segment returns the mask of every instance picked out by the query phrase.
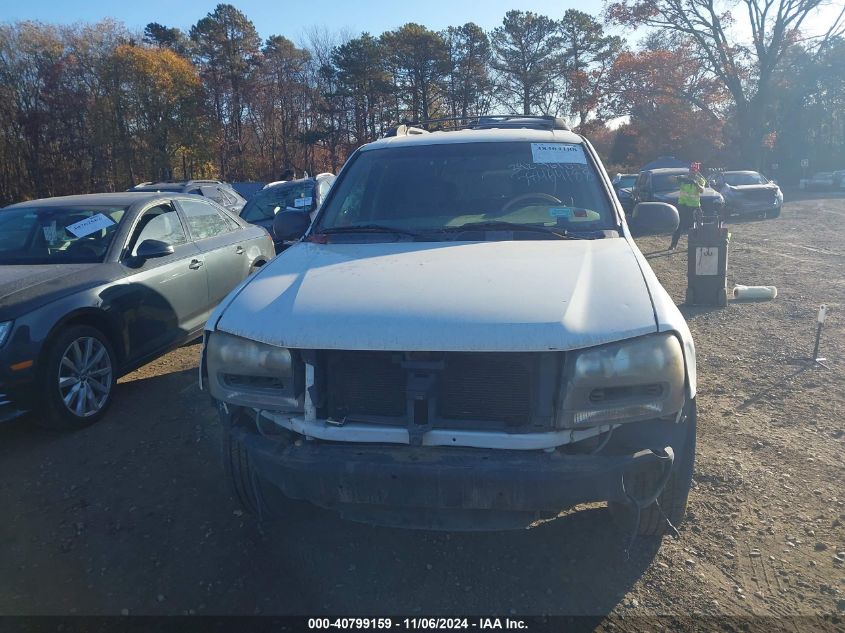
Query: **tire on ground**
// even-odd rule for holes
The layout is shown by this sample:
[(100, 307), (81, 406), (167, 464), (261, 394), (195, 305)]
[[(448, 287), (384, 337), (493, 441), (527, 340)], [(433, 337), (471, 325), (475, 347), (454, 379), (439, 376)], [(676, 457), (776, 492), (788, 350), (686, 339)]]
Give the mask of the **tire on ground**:
[(274, 486), (266, 482), (255, 467), (245, 446), (231, 430), (240, 427), (256, 430), (254, 416), (236, 408), (232, 413), (220, 412), (223, 422), (223, 434), (222, 438), (224, 467), (229, 491), (244, 511), (265, 519), (279, 519), (289, 515), (292, 507), (305, 503), (288, 498)]
[[(678, 422), (686, 426), (685, 446), (676, 453), (672, 471), (666, 486), (658, 499), (659, 509), (656, 502), (641, 511), (637, 534), (643, 536), (662, 536), (670, 530), (663, 513), (675, 527), (679, 527), (685, 516), (687, 501), (692, 479), (695, 455), (696, 435), (696, 404), (694, 399), (688, 402), (685, 414), (685, 421)], [(654, 488), (660, 476), (660, 472), (651, 472), (626, 480), (626, 487), (635, 498), (645, 498)], [(627, 504), (611, 502), (608, 506), (614, 521), (621, 530), (630, 532), (635, 519), (634, 512)]]
[[(40, 391), (44, 396), (36, 408), (35, 424), (42, 427), (57, 430), (73, 430), (83, 428), (101, 419), (108, 409), (113, 398), (117, 367), (116, 358), (113, 348), (108, 338), (99, 329), (86, 325), (75, 325), (60, 331), (48, 344), (44, 358), (44, 367), (39, 377)], [(103, 406), (94, 414), (83, 417), (71, 412), (63, 402), (58, 381), (61, 359), (68, 347), (76, 340), (89, 337), (96, 339), (104, 346), (111, 365), (111, 376), (109, 380), (107, 398)]]

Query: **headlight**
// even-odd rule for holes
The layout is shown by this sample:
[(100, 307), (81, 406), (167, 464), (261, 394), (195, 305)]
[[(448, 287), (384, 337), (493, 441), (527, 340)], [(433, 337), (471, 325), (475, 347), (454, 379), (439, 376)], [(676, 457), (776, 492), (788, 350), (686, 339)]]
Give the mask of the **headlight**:
[(279, 410), (291, 410), (302, 406), (303, 384), (301, 362), (297, 362), (290, 350), (218, 331), (208, 333), (206, 353), (206, 361), (208, 372), (209, 389), (213, 397), (221, 401), (252, 407)]
[(8, 321), (0, 323), (0, 348), (4, 345), (12, 329), (13, 321)]
[(685, 396), (685, 369), (681, 344), (673, 334), (658, 334), (571, 353), (567, 357), (560, 401), (559, 425), (568, 428), (589, 426), (611, 422), (627, 422), (655, 418), (677, 413), (683, 407)]

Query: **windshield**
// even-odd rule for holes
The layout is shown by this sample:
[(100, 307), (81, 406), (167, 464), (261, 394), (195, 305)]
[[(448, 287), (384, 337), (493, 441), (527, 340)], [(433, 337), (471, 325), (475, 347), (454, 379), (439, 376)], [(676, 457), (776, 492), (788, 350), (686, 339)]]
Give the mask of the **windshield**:
[(77, 207), (27, 207), (0, 210), (0, 264), (50, 264), (73, 263), (98, 263), (103, 261), (125, 211), (125, 207), (85, 206)]
[(637, 179), (637, 175), (626, 175), (619, 178), (615, 184), (617, 188), (629, 188), (634, 186)]
[(315, 184), (313, 180), (289, 182), (263, 189), (253, 196), (246, 204), (241, 213), (241, 217), (248, 222), (253, 222), (273, 218), (277, 212), (286, 210), (309, 211), (313, 210)]
[(366, 225), (378, 225), (417, 233), (434, 232), (480, 223), (499, 223), (580, 230), (612, 229), (616, 224), (607, 195), (601, 184), (597, 170), (589, 161), (581, 144), (510, 142), (424, 145), (400, 148), (389, 148), (361, 152), (338, 182), (315, 231)]
[(677, 172), (679, 173), (661, 174), (654, 174), (652, 177), (652, 187), (654, 192), (662, 192), (678, 190), (680, 185), (677, 179), (682, 176), (686, 176), (688, 172)]
[(760, 174), (755, 172), (749, 173), (724, 173), (724, 182), (731, 186), (735, 186), (756, 185), (767, 184), (768, 180)]

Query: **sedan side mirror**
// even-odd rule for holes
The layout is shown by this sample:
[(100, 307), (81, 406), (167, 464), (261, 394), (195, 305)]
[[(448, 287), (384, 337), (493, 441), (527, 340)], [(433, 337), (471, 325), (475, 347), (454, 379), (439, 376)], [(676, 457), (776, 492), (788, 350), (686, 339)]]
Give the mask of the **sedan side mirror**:
[(638, 235), (655, 235), (672, 233), (679, 227), (679, 215), (677, 209), (671, 204), (659, 202), (644, 202), (636, 205), (633, 210), (630, 225), (633, 232)]
[(310, 226), (311, 222), (311, 218), (308, 212), (298, 211), (283, 211), (276, 214), (273, 223), (273, 229), (274, 237), (277, 242), (287, 242), (299, 240), (303, 236)]
[(141, 242), (136, 251), (136, 257), (142, 260), (164, 257), (174, 254), (174, 248), (172, 245), (160, 240), (148, 239)]

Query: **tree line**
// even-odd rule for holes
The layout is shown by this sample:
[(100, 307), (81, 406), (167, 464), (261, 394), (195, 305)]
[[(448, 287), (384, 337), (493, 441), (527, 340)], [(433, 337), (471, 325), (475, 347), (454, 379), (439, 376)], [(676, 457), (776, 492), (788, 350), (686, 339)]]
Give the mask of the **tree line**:
[[(802, 38), (801, 24), (822, 0), (783, 0), (776, 12), (777, 0), (742, 0), (752, 27), (750, 44), (734, 43), (728, 26), (735, 18), (708, 0), (619, 0), (610, 2), (600, 17), (570, 8), (558, 19), (526, 11), (508, 11), (498, 27), (487, 32), (473, 22), (437, 31), (412, 22), (378, 35), (333, 33), (313, 27), (299, 44), (277, 34), (262, 40), (250, 19), (231, 4), (221, 4), (186, 31), (152, 22), (139, 34), (114, 21), (66, 26), (28, 22), (0, 23), (0, 202), (80, 192), (120, 190), (146, 180), (214, 177), (232, 181), (277, 179), (284, 170), (336, 173), (352, 150), (405, 120), (449, 128), (435, 119), (502, 113), (558, 114), (567, 117), (574, 128), (590, 137), (611, 168), (632, 169), (663, 153), (728, 167), (776, 167), (785, 175), (798, 173), (800, 158), (809, 158), (816, 167), (845, 168), (845, 41), (841, 36), (841, 17), (821, 37)], [(635, 46), (608, 31), (610, 25), (651, 28), (647, 37)]]

